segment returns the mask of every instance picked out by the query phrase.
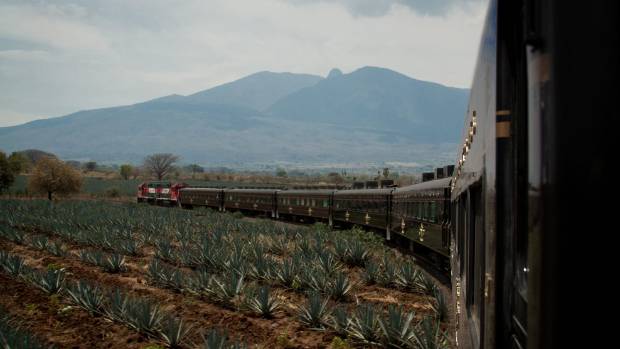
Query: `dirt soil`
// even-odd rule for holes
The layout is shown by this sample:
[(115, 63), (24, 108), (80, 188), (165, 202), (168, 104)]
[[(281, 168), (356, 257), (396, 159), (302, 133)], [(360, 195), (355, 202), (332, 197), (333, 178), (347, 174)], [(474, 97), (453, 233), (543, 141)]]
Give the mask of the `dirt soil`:
[[(110, 290), (118, 287), (128, 294), (157, 300), (165, 310), (193, 325), (190, 343), (202, 343), (201, 334), (214, 327), (225, 329), (230, 336), (261, 348), (327, 348), (336, 334), (332, 330), (316, 331), (307, 329), (297, 321), (297, 310), (295, 306), (305, 302), (305, 296), (297, 292), (275, 287), (285, 304), (273, 319), (265, 319), (249, 313), (228, 309), (196, 296), (184, 294), (150, 285), (146, 279), (146, 269), (153, 253), (149, 250), (144, 256), (127, 258), (128, 271), (118, 274), (106, 273), (99, 267), (85, 263), (78, 258), (77, 251), (84, 247), (63, 240), (70, 252), (68, 256), (56, 257), (46, 251), (41, 251), (29, 246), (24, 246), (0, 239), (0, 248), (24, 257), (29, 266), (44, 269), (53, 263), (66, 269), (69, 280), (88, 280)], [(52, 305), (49, 297), (32, 285), (10, 279), (0, 273), (3, 292), (0, 302), (10, 313), (24, 320), (27, 327), (40, 337), (62, 348), (143, 348), (156, 341), (142, 336), (120, 324), (113, 323), (102, 318), (92, 317), (86, 312), (76, 308), (62, 315), (58, 313), (58, 305)], [(406, 310), (415, 311), (417, 319), (432, 313), (428, 297), (373, 285), (369, 286), (360, 284), (360, 270), (348, 270), (350, 278), (356, 283), (352, 296), (343, 304), (351, 310), (357, 303), (366, 302), (379, 304), (385, 307), (389, 304), (403, 305)], [(57, 236), (48, 235), (52, 240), (60, 240)]]

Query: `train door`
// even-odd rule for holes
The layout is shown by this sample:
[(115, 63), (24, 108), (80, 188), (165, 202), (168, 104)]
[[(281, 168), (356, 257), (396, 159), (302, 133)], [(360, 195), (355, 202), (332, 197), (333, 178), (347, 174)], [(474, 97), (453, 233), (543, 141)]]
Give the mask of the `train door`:
[(528, 187), (527, 183), (528, 171), (528, 86), (524, 21), (525, 3), (521, 1), (506, 1), (498, 3), (498, 28), (496, 142), (497, 204), (496, 216), (497, 228), (497, 259), (496, 312), (496, 348), (525, 348), (527, 343), (528, 271)]

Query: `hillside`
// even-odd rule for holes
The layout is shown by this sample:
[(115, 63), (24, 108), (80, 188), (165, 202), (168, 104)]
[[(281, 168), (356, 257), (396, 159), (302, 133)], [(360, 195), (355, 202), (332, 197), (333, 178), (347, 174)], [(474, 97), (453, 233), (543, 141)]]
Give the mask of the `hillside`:
[(366, 67), (345, 75), (334, 70), (327, 78), (302, 74), (260, 72), (235, 81), (187, 96), (172, 95), (133, 105), (82, 111), (61, 117), (39, 120), (16, 126), (0, 128), (0, 149), (7, 151), (35, 148), (55, 153), (66, 159), (118, 162), (123, 161), (139, 162), (145, 155), (156, 152), (171, 152), (181, 155), (185, 162), (212, 163), (308, 162), (319, 163), (350, 161), (400, 161), (435, 162), (439, 159), (452, 159), (465, 111), (467, 91), (413, 79), (388, 69)]

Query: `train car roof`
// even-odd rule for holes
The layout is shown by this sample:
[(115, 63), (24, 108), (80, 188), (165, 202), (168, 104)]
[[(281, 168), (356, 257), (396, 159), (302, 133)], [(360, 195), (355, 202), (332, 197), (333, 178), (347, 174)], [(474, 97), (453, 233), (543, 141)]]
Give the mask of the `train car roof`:
[(437, 189), (442, 189), (450, 186), (451, 181), (453, 177), (447, 177), (445, 178), (428, 181), (407, 186), (396, 189), (394, 193), (406, 192), (413, 191), (421, 191)]
[(337, 190), (330, 190), (326, 189), (320, 190), (313, 190), (309, 189), (307, 190), (286, 190), (278, 191), (278, 194), (286, 195), (289, 194), (293, 195), (302, 194), (311, 194), (326, 195), (330, 195), (336, 191)]
[(390, 194), (393, 190), (393, 188), (384, 188), (380, 189), (359, 189), (345, 190), (335, 191), (334, 194), (335, 196), (350, 195), (362, 195), (366, 194), (381, 195), (386, 195)]
[(199, 187), (185, 187), (178, 190), (185, 191), (189, 190), (198, 191), (220, 191), (223, 189), (219, 188), (215, 188)]
[(233, 192), (250, 193), (254, 192), (255, 193), (274, 193), (279, 191), (281, 190), (275, 189), (223, 189), (227, 192)]

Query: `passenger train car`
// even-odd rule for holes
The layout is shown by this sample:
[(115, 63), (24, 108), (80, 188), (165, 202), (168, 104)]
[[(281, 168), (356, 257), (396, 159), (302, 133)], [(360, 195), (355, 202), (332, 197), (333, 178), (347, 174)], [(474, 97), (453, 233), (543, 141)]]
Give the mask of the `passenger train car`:
[[(606, 120), (617, 116), (618, 76), (618, 22), (619, 6), (617, 1), (513, 1), (491, 0), (481, 41), (457, 165), (451, 185), (452, 219), (451, 260), (452, 282), (456, 319), (456, 336), (458, 348), (554, 348), (579, 346), (574, 341), (584, 334), (585, 323), (593, 318), (590, 312), (582, 318), (580, 310), (593, 306), (581, 302), (582, 297), (592, 297), (591, 291), (581, 293), (575, 280), (580, 274), (589, 277), (599, 268), (599, 263), (584, 256), (583, 251), (596, 251), (601, 256), (605, 255), (595, 236), (583, 238), (582, 233), (604, 231), (604, 221), (606, 207), (596, 205), (604, 200), (600, 186), (609, 168), (606, 152), (613, 148), (611, 130)], [(563, 302), (565, 295), (577, 296), (571, 301)], [(594, 347), (595, 335), (585, 347)]]
[(178, 205), (184, 208), (203, 207), (229, 212), (236, 211), (273, 218), (308, 223), (323, 222), (335, 227), (347, 228), (359, 226), (384, 233), (386, 240), (393, 240), (399, 245), (410, 251), (445, 275), (449, 272), (448, 230), (450, 226), (449, 201), (449, 190), (450, 177), (412, 185), (404, 188), (363, 189), (355, 190), (284, 190), (262, 189), (228, 189), (183, 187), (178, 190)]

